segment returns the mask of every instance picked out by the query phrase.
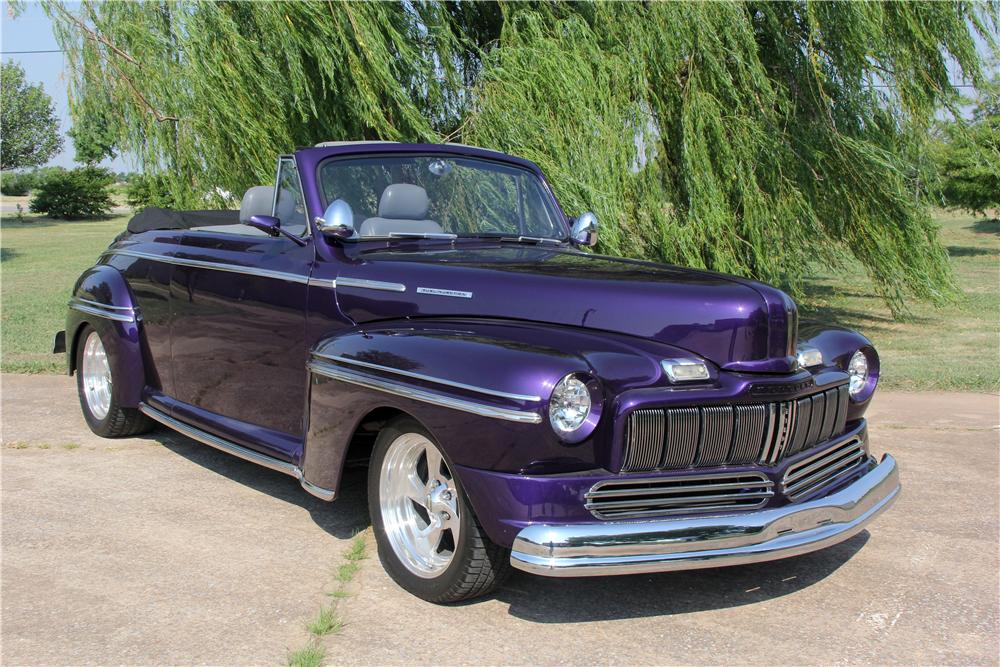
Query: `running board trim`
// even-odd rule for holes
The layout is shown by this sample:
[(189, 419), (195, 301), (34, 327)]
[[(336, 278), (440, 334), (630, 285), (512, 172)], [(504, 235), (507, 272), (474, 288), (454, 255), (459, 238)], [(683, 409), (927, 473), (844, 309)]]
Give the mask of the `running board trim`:
[(139, 409), (143, 414), (165, 426), (197, 441), (242, 459), (291, 476), (299, 480), (303, 489), (312, 495), (326, 501), (333, 501), (336, 495), (335, 491), (316, 486), (304, 479), (301, 468), (292, 464), (247, 448), (209, 433), (176, 419), (145, 403), (140, 403)]

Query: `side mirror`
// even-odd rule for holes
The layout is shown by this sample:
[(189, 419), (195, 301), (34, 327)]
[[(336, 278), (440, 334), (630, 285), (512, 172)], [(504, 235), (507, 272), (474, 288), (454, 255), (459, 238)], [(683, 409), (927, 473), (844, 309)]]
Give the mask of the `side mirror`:
[(243, 223), (249, 226), (260, 230), (272, 237), (283, 236), (291, 240), (301, 247), (307, 244), (305, 240), (281, 228), (281, 223), (279, 218), (269, 215), (252, 215)]
[(244, 224), (264, 232), (273, 237), (279, 236), (281, 232), (280, 227), (280, 219), (270, 215), (252, 215)]
[(574, 222), (571, 233), (571, 238), (576, 245), (594, 247), (597, 242), (598, 222), (595, 214), (591, 212), (586, 212), (579, 216)]
[(321, 218), (316, 218), (315, 222), (320, 232), (346, 239), (355, 236), (354, 219), (353, 212), (349, 204), (340, 198), (331, 202)]

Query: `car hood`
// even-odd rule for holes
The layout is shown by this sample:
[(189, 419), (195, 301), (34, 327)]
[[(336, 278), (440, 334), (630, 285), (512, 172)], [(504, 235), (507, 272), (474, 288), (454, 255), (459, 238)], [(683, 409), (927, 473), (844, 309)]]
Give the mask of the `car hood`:
[(337, 299), (342, 312), (358, 323), (405, 317), (488, 317), (557, 324), (614, 332), (660, 341), (693, 352), (726, 369), (750, 372), (787, 372), (795, 370), (794, 352), (797, 317), (794, 304), (785, 293), (763, 284), (711, 272), (603, 256), (568, 249), (521, 245), (369, 250), (350, 257), (337, 277)]

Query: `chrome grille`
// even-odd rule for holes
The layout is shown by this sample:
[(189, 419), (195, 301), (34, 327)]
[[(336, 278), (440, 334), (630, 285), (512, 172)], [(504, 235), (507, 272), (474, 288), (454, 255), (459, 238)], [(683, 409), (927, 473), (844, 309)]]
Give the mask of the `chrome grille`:
[(621, 472), (629, 472), (716, 465), (757, 463), (773, 465), (790, 456), (820, 444), (845, 431), (848, 402), (848, 387), (844, 385), (795, 400), (745, 405), (642, 409), (632, 411), (627, 420)]
[(853, 438), (805, 459), (790, 466), (784, 475), (781, 486), (785, 495), (792, 501), (800, 499), (834, 481), (839, 477), (854, 470), (859, 464), (867, 460), (868, 456), (865, 444), (860, 438)]
[(753, 509), (763, 506), (774, 494), (772, 482), (761, 473), (749, 473), (731, 474), (724, 473), (711, 475), (698, 475), (668, 478), (629, 480), (609, 480), (598, 482), (585, 495), (587, 509), (600, 519), (615, 519), (638, 518), (657, 515), (740, 509)]

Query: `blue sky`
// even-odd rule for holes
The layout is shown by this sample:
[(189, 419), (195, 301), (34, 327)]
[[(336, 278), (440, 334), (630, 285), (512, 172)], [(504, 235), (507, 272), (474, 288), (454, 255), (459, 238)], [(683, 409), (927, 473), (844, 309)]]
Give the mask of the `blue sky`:
[[(0, 2), (2, 9), (2, 27), (0, 31), (0, 44), (4, 53), (3, 62), (14, 60), (21, 64), (29, 81), (42, 83), (47, 94), (51, 96), (61, 124), (60, 130), (64, 135), (70, 126), (67, 87), (64, 73), (67, 69), (67, 63), (63, 53), (42, 53), (5, 55), (10, 51), (30, 51), (59, 49), (53, 33), (51, 23), (39, 4), (31, 2), (24, 4), (23, 11), (16, 19), (12, 18), (10, 3)], [(67, 167), (73, 166), (74, 151), (71, 138), (66, 137), (64, 150), (48, 164)], [(112, 161), (107, 161), (102, 164), (116, 171), (132, 171), (134, 166), (120, 157)]]

